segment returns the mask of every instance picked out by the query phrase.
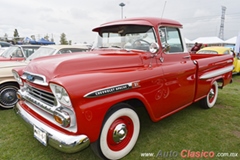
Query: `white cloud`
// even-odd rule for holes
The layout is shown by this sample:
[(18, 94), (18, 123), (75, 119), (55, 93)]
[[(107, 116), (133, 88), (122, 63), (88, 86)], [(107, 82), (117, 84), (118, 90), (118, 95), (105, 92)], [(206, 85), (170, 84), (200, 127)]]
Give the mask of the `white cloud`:
[(204, 36), (214, 36), (218, 35), (220, 24), (221, 10), (221, 6), (224, 5), (227, 7), (225, 20), (225, 27), (224, 34), (226, 39), (236, 36), (240, 29), (240, 25), (239, 0), (211, 0), (213, 1), (205, 0), (200, 1), (188, 0), (182, 0), (178, 2), (175, 0), (153, 0), (149, 1), (143, 0), (111, 0), (113, 1), (105, 0), (91, 0), (85, 1), (73, 0), (69, 1), (61, 0), (43, 0), (39, 1), (35, 0), (22, 0), (20, 1), (12, 0), (2, 1), (0, 7), (1, 12), (0, 17), (0, 36), (2, 37), (6, 33), (9, 37), (13, 36), (14, 29), (18, 30), (20, 36), (28, 36), (35, 35), (38, 39), (48, 34), (49, 36), (54, 38), (55, 42), (58, 43), (61, 33), (65, 33), (68, 40), (72, 40), (73, 43), (77, 42), (78, 43), (86, 41), (90, 43), (94, 40), (94, 34), (91, 30), (101, 24), (108, 21), (119, 19), (121, 18), (121, 7), (118, 5), (122, 2), (126, 4), (123, 8), (123, 17), (132, 17), (151, 16), (168, 18), (176, 20), (183, 24), (185, 35), (188, 39), (195, 39)]
[(210, 11), (209, 11), (205, 9), (196, 9), (195, 14), (194, 12), (194, 17), (198, 17), (196, 18), (201, 17), (211, 16), (211, 15)]

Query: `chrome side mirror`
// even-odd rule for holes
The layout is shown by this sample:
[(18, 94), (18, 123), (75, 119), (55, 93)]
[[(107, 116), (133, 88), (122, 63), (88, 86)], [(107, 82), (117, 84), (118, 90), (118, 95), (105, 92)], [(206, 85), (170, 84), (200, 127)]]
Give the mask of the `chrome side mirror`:
[(154, 43), (156, 42), (152, 43), (151, 43), (149, 47), (149, 51), (153, 54), (157, 53), (159, 51), (159, 47), (158, 43)]
[(167, 43), (162, 43), (163, 50), (167, 52), (170, 50), (170, 45)]

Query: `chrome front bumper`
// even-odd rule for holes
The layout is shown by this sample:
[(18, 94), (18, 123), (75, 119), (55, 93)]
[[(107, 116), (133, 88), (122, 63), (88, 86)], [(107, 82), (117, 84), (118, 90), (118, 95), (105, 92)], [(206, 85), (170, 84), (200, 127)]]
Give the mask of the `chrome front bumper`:
[(36, 126), (47, 132), (47, 145), (49, 145), (63, 152), (68, 153), (74, 153), (82, 150), (89, 146), (90, 142), (88, 137), (85, 135), (79, 135), (75, 136), (69, 135), (59, 132), (40, 122), (29, 114), (17, 103), (15, 107), (14, 106), (14, 111), (19, 119), (21, 120), (33, 131), (34, 126)]

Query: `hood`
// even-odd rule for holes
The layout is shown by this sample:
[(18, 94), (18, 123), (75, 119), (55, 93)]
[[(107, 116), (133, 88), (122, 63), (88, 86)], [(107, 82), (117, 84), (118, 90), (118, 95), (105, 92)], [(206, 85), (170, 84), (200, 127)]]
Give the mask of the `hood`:
[(24, 71), (45, 76), (48, 83), (50, 79), (63, 76), (68, 75), (90, 72), (98, 72), (102, 70), (133, 67), (142, 66), (143, 64), (141, 56), (138, 53), (130, 51), (119, 51), (113, 50), (115, 51), (104, 51), (104, 54), (100, 54), (96, 51), (67, 54), (68, 55), (57, 55), (46, 57), (37, 58), (30, 62), (30, 64), (26, 67)]

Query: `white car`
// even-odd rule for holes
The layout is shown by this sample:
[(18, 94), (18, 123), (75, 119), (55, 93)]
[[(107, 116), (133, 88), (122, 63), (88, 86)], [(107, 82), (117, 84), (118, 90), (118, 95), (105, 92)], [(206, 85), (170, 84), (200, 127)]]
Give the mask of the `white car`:
[(87, 51), (89, 48), (87, 46), (77, 45), (45, 45), (47, 46), (42, 46), (24, 61), (2, 61), (0, 64), (0, 107), (3, 108), (10, 108), (14, 107), (14, 106), (18, 100), (16, 95), (16, 91), (20, 88), (14, 77), (12, 73), (12, 69), (14, 68), (23, 67), (27, 65), (31, 60), (39, 57), (55, 55), (60, 54), (64, 54), (76, 52), (80, 52)]
[(38, 57), (48, 56), (52, 55), (61, 54), (65, 54), (69, 53), (78, 52), (88, 51), (90, 49), (86, 46), (80, 45), (45, 45), (43, 46), (42, 46), (30, 56), (27, 59), (27, 61), (31, 60)]

